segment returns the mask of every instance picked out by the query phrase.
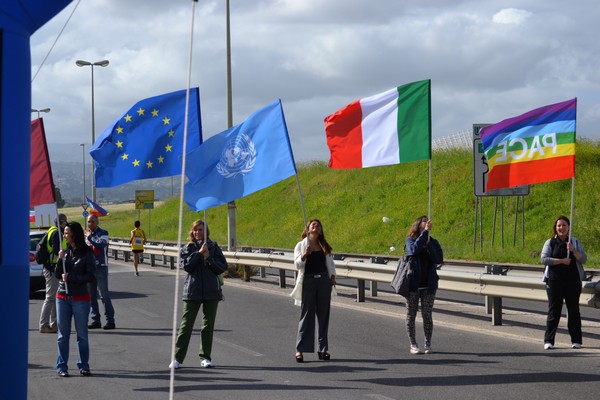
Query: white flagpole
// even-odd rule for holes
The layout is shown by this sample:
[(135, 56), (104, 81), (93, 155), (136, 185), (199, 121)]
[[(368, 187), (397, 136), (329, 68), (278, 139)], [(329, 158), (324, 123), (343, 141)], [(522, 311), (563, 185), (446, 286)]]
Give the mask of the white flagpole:
[(207, 243), (208, 237), (208, 231), (206, 219), (206, 210), (203, 210), (203, 218), (204, 224), (203, 222), (204, 239), (204, 243)]
[(307, 225), (307, 219), (305, 207), (303, 199), (302, 193), (298, 176), (297, 172), (296, 171), (295, 176), (296, 180), (299, 194), (303, 216), (304, 226), (306, 229)]
[[(572, 238), (571, 240), (572, 232), (573, 220), (574, 208), (574, 204), (575, 184), (575, 178), (573, 175), (572, 179), (571, 196), (571, 197), (570, 218), (569, 216), (570, 221), (569, 230), (569, 242), (572, 243)], [(571, 256), (570, 255), (570, 251), (568, 249), (567, 253), (567, 257)]]
[[(177, 248), (181, 248), (182, 240), (183, 210), (186, 160), (188, 126), (189, 104), (191, 81), (193, 46), (193, 39), (195, 16), (196, 0), (192, 0), (192, 14), (190, 30), (190, 37), (188, 65), (187, 87), (184, 120), (183, 144), (182, 149), (182, 166), (180, 192), (179, 221)], [(172, 327), (171, 361), (175, 359), (176, 339), (178, 313), (179, 281), (180, 270), (179, 266), (180, 262), (180, 253), (178, 253), (175, 277), (175, 282)], [(173, 400), (174, 396), (174, 367), (170, 371), (169, 394), (169, 400)]]
[[(59, 253), (63, 249), (62, 245), (63, 239), (63, 235), (61, 231), (60, 221), (57, 204), (55, 201), (54, 205), (56, 218), (54, 222), (57, 227), (57, 229), (59, 240)], [(65, 274), (69, 273), (66, 270), (66, 264), (63, 259), (63, 273)], [(67, 281), (64, 281), (65, 289), (68, 295), (68, 286)], [(49, 236), (47, 240), (51, 240)], [(84, 231), (85, 233), (85, 227), (84, 229), (83, 227)], [(60, 259), (57, 259), (57, 263), (58, 261)]]
[(431, 219), (432, 199), (432, 161), (430, 157), (429, 162), (429, 176), (428, 191), (429, 195), (428, 202), (428, 218)]

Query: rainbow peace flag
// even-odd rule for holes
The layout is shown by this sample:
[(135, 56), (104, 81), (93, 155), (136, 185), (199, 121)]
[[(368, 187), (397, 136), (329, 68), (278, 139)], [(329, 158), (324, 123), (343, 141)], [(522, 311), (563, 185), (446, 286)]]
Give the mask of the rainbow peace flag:
[(577, 98), (566, 101), (538, 108), (516, 117), (510, 118), (482, 129), (480, 134), (489, 169), (486, 191), (517, 186), (571, 178), (575, 176), (576, 111), (577, 107)]
[(89, 208), (89, 210), (88, 210), (90, 214), (97, 215), (98, 217), (107, 216), (109, 215), (109, 212), (96, 203), (94, 202), (86, 196), (86, 200), (88, 204)]

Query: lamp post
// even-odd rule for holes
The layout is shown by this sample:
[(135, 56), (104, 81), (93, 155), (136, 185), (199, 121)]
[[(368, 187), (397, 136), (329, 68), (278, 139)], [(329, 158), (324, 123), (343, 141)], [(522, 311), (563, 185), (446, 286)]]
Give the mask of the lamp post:
[[(85, 143), (81, 143), (80, 145), (82, 148), (82, 158), (83, 186), (83, 195), (82, 204), (87, 204), (86, 199), (86, 184), (85, 163)], [(85, 224), (86, 220), (85, 213), (86, 209), (84, 209), (84, 215), (83, 213), (84, 219), (84, 225), (82, 226), (86, 226)]]
[[(92, 62), (81, 60), (77, 60), (75, 64), (79, 67), (90, 66), (91, 70), (91, 98), (92, 120), (92, 147), (95, 141), (95, 118), (94, 95), (94, 66), (105, 67), (109, 65), (109, 61), (107, 60)], [(92, 163), (92, 175), (91, 179), (92, 185), (92, 200), (96, 203), (96, 192), (94, 172), (94, 163)]]
[(40, 116), (40, 113), (47, 113), (51, 111), (51, 109), (50, 108), (38, 109), (33, 109), (32, 107), (31, 111), (32, 113), (37, 112), (37, 116), (39, 120)]

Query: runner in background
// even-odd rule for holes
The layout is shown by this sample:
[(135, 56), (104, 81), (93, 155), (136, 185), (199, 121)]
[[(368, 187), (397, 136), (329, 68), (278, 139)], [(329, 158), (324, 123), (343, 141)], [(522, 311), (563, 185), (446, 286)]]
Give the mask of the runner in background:
[(146, 242), (146, 236), (144, 231), (140, 227), (140, 220), (135, 220), (134, 225), (135, 229), (131, 231), (131, 236), (130, 241), (134, 259), (134, 263), (135, 275), (139, 277), (138, 266), (140, 258), (140, 254), (142, 254), (144, 250), (144, 245)]

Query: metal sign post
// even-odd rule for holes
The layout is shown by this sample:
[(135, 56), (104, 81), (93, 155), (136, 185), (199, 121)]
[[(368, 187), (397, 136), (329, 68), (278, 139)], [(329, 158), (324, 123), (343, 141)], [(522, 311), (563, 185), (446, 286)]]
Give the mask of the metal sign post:
[[(504, 244), (504, 196), (517, 196), (517, 201), (515, 211), (516, 217), (519, 213), (518, 198), (520, 195), (523, 200), (521, 209), (523, 226), (522, 229), (524, 235), (524, 196), (530, 195), (530, 185), (523, 185), (515, 187), (490, 190), (486, 190), (489, 168), (480, 135), (481, 129), (491, 124), (473, 124), (473, 161), (474, 169), (473, 173), (474, 181), (474, 194), (476, 197), (475, 209), (474, 238), (474, 251), (476, 250), (477, 232), (477, 217), (479, 213), (480, 237), (480, 250), (483, 251), (483, 226), (482, 222), (483, 216), (483, 197), (496, 197), (492, 237), (492, 245), (493, 247), (495, 237), (497, 212), (498, 204), (497, 197), (502, 197), (501, 221), (500, 226), (501, 226), (502, 248)], [(513, 238), (513, 244), (516, 243), (516, 228), (517, 220), (515, 216), (515, 222)], [(524, 245), (524, 236), (523, 237), (523, 247)]]

